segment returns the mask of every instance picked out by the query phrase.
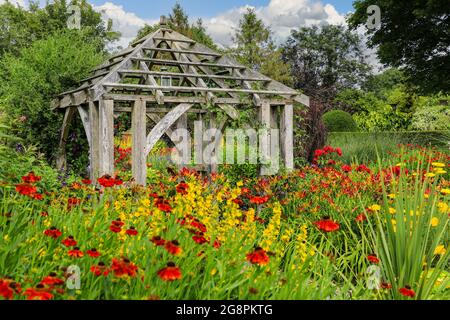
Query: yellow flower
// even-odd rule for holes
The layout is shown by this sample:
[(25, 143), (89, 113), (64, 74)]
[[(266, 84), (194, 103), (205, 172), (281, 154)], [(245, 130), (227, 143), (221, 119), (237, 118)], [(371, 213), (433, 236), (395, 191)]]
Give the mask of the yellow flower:
[(242, 187), (244, 185), (243, 181), (238, 181), (236, 184), (237, 187)]
[(396, 194), (390, 194), (387, 196), (391, 199), (395, 199), (396, 198)]
[(435, 217), (434, 216), (431, 220), (431, 226), (433, 227), (437, 227), (439, 224), (439, 219)]
[(436, 172), (434, 173), (439, 174), (446, 174), (447, 172), (447, 171), (440, 169), (434, 171)]
[(396, 209), (390, 207), (389, 209), (388, 209), (390, 214), (395, 214), (396, 213)]
[(441, 193), (445, 195), (449, 195), (450, 193), (450, 189), (446, 188), (445, 189), (441, 189)]
[(210, 273), (212, 275), (210, 276), (214, 276), (217, 272), (217, 269), (215, 268), (213, 268)]
[(425, 176), (431, 178), (436, 176), (436, 174), (434, 173), (428, 172), (430, 173), (425, 174)]
[(381, 206), (377, 204), (375, 204), (371, 206), (368, 208), (372, 211), (375, 211), (376, 212), (381, 210)]
[(401, 167), (406, 165), (403, 163), (398, 163), (397, 162), (396, 167)]
[(435, 248), (434, 253), (436, 255), (444, 255), (446, 253), (446, 249), (445, 249), (444, 245), (439, 245)]
[(442, 168), (446, 166), (445, 165), (444, 163), (437, 162), (433, 162), (432, 165), (434, 167)]

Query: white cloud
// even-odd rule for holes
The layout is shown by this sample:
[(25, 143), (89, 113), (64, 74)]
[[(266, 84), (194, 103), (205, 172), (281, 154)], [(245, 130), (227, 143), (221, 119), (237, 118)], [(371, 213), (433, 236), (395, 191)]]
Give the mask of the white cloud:
[[(327, 24), (341, 24), (345, 23), (345, 17), (337, 12), (335, 8), (330, 4), (323, 5), (322, 2), (315, 0), (271, 0), (267, 6), (259, 7), (254, 8), (258, 16), (264, 23), (270, 27), (274, 34), (275, 40), (278, 42), (284, 41), (289, 35), (291, 30), (298, 27), (305, 26)], [(207, 30), (212, 36), (215, 41), (225, 46), (230, 46), (232, 35), (239, 22), (239, 19), (249, 6), (242, 6), (244, 7), (234, 8), (213, 18), (205, 19), (205, 23)]]
[(113, 24), (113, 31), (120, 31), (122, 35), (121, 39), (114, 45), (120, 46), (126, 48), (129, 44), (136, 36), (138, 31), (146, 24), (150, 25), (155, 24), (158, 20), (146, 20), (139, 17), (134, 13), (125, 11), (123, 6), (114, 4), (115, 3), (107, 2), (100, 6), (94, 6), (94, 9), (102, 14), (103, 19), (107, 20), (112, 18)]

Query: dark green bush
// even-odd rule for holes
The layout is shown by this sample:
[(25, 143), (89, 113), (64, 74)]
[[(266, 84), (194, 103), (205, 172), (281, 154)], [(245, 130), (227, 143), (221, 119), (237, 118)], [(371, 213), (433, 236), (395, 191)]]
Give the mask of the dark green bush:
[(322, 119), (329, 133), (330, 132), (353, 132), (357, 131), (357, 126), (355, 122), (350, 114), (341, 110), (333, 110), (328, 112), (323, 115)]

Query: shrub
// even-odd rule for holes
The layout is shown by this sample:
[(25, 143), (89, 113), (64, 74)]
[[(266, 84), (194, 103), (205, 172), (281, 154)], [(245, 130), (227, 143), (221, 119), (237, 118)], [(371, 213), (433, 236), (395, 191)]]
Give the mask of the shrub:
[(355, 122), (350, 114), (341, 110), (333, 110), (328, 112), (323, 115), (322, 119), (326, 127), (329, 132), (352, 132), (357, 131), (357, 126)]
[[(102, 61), (104, 55), (98, 52), (98, 46), (91, 43), (81, 34), (73, 32), (61, 32), (46, 39), (36, 41), (29, 47), (21, 50), (19, 57), (7, 53), (0, 61), (0, 111), (4, 112), (13, 121), (19, 119), (13, 128), (18, 136), (28, 144), (39, 146), (39, 151), (43, 152), (49, 160), (53, 159), (59, 137), (59, 132), (62, 122), (63, 114), (50, 109), (50, 102), (58, 94), (70, 88), (76, 87), (79, 80), (87, 75), (91, 69)], [(72, 131), (79, 138), (85, 135), (79, 122), (77, 127), (73, 126)], [(75, 143), (81, 145), (79, 140)]]

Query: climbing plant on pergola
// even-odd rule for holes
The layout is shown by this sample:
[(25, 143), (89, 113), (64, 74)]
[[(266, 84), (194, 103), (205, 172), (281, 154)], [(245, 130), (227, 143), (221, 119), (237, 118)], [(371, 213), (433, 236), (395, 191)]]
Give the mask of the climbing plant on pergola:
[[(259, 109), (259, 121), (261, 126), (280, 129), (281, 156), (286, 169), (294, 169), (293, 142), (293, 112), (294, 104), (299, 103), (309, 107), (309, 98), (301, 93), (248, 68), (238, 63), (233, 59), (192, 40), (166, 27), (162, 17), (160, 29), (134, 43), (127, 49), (111, 57), (103, 64), (94, 70), (92, 76), (80, 82), (80, 87), (61, 94), (53, 102), (52, 109), (65, 111), (61, 132), (57, 164), (60, 169), (66, 168), (66, 144), (71, 122), (78, 110), (85, 130), (90, 150), (90, 164), (91, 178), (95, 179), (106, 174), (112, 175), (114, 171), (114, 115), (131, 111), (132, 143), (132, 168), (134, 180), (137, 184), (144, 185), (146, 180), (147, 156), (159, 139), (174, 128), (187, 128), (187, 113), (194, 113), (201, 122), (204, 115), (212, 112), (206, 105), (218, 107), (231, 119), (239, 118), (239, 108), (250, 103)], [(147, 119), (152, 123), (151, 130), (147, 133)], [(223, 129), (225, 122), (214, 124)]]

